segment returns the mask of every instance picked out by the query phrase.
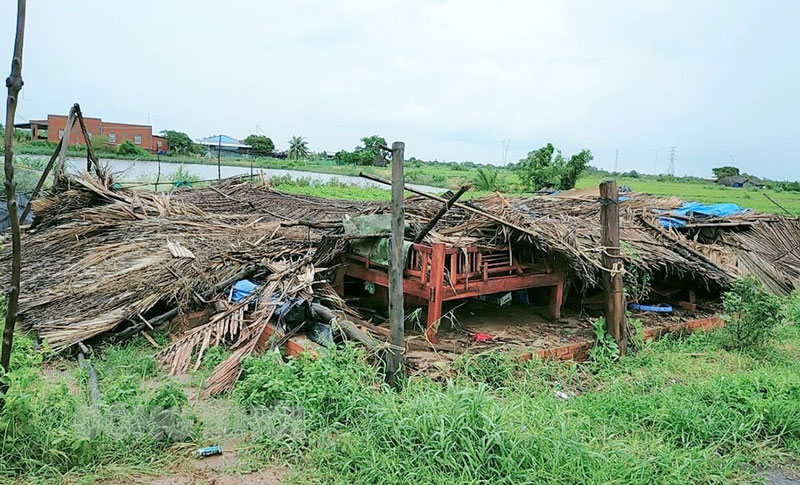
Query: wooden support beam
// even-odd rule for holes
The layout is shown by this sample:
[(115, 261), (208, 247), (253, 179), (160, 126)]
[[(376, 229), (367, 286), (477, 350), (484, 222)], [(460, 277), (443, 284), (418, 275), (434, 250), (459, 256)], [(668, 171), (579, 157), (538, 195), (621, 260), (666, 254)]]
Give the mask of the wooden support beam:
[(75, 103), (73, 107), (78, 122), (87, 147), (87, 166), (86, 171), (90, 173), (93, 164), (95, 168), (95, 173), (99, 178), (101, 174), (99, 161), (93, 151), (91, 144), (91, 139), (87, 130), (79, 104)]
[(623, 270), (619, 247), (620, 241), (618, 191), (616, 180), (605, 180), (599, 186), (601, 201), (600, 221), (602, 230), (601, 241), (603, 248), (602, 264), (604, 268), (603, 275), (603, 282), (605, 294), (605, 310), (606, 328), (609, 334), (613, 336), (619, 347), (620, 355), (625, 355), (627, 348), (627, 332), (625, 320), (626, 314), (623, 287)]
[(414, 241), (414, 243), (421, 243), (425, 237), (433, 228), (436, 224), (462, 195), (469, 189), (470, 185), (464, 185), (447, 201), (432, 219), (431, 219), (417, 236)]
[(70, 110), (61, 141), (61, 148), (59, 153), (58, 160), (54, 174), (54, 186), (65, 178), (65, 174), (66, 168), (65, 168), (67, 152), (71, 131), (74, 125), (75, 119), (75, 107), (73, 106)]
[[(453, 202), (453, 206), (466, 210), (475, 214), (480, 215), (494, 221), (511, 228), (538, 238), (539, 235), (527, 229), (487, 212), (472, 206), (457, 202)], [(432, 194), (428, 194), (410, 187), (404, 189), (410, 192), (432, 200), (436, 200), (443, 203), (447, 203), (447, 199)], [(364, 173), (360, 173), (359, 176), (363, 178), (388, 185), (391, 185), (391, 182)]]
[(444, 299), (443, 295), (444, 291), (444, 277), (445, 247), (445, 243), (435, 243), (432, 245), (431, 264), (430, 287), (431, 287), (427, 312), (427, 316), (426, 335), (428, 340), (434, 343), (438, 343), (438, 334), (437, 336), (438, 325), (442, 315), (442, 306)]
[(391, 221), (392, 235), (390, 240), (389, 293), (390, 348), (387, 356), (386, 377), (390, 385), (397, 387), (400, 382), (399, 378), (402, 371), (404, 343), (403, 273), (404, 269), (404, 235), (405, 225), (404, 202), (404, 142), (393, 142), (392, 147), (392, 182)]
[(58, 143), (53, 154), (44, 169), (37, 184), (32, 193), (20, 217), (20, 223), (23, 223), (32, 206), (34, 200), (43, 186), (53, 166), (53, 165), (59, 154), (63, 143), (63, 137)]

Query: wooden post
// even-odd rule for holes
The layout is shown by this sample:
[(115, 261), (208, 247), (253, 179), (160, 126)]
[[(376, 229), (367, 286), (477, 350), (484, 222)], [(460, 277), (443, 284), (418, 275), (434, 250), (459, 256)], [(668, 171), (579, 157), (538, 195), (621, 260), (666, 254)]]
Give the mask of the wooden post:
[(87, 167), (86, 171), (90, 173), (92, 164), (95, 166), (95, 172), (99, 178), (100, 174), (100, 165), (98, 160), (93, 151), (91, 144), (91, 140), (82, 115), (79, 104), (75, 103), (73, 107), (74, 110), (87, 147)]
[(55, 185), (64, 179), (66, 159), (70, 136), (75, 120), (75, 111), (74, 106), (70, 109), (68, 118), (66, 122), (64, 133), (62, 137), (61, 149), (59, 153), (58, 162), (54, 174), (54, 185)]
[[(21, 75), (26, 5), (26, 0), (18, 0), (17, 18), (15, 39), (10, 76), (5, 80), (8, 92), (6, 110), (4, 161), (5, 187), (9, 220), (11, 229), (12, 249), (10, 287), (8, 295), (6, 317), (2, 337), (2, 347), (0, 351), (0, 364), (5, 374), (9, 371), (14, 331), (16, 322), (20, 289), (21, 257), (21, 232), (16, 199), (13, 161), (14, 121), (19, 93), (24, 83)], [(0, 408), (4, 407), (4, 397), (8, 390), (8, 379), (3, 379), (0, 383)]]
[(601, 201), (600, 221), (602, 230), (601, 241), (603, 248), (602, 264), (605, 269), (603, 273), (603, 282), (605, 294), (605, 310), (606, 328), (609, 334), (613, 336), (619, 347), (620, 355), (625, 355), (627, 347), (627, 334), (625, 320), (626, 314), (623, 287), (623, 276), (619, 248), (620, 236), (617, 180), (605, 180), (599, 186)]
[(403, 278), (404, 267), (404, 231), (405, 227), (404, 216), (404, 142), (393, 142), (392, 147), (392, 180), (391, 223), (392, 235), (390, 240), (389, 293), (390, 348), (387, 354), (386, 371), (387, 382), (395, 388), (399, 383), (399, 377), (402, 370), (403, 351), (405, 347), (404, 338)]
[(43, 186), (53, 166), (53, 165), (59, 154), (63, 143), (63, 138), (59, 140), (53, 154), (44, 169), (37, 184), (32, 193), (20, 217), (20, 223), (23, 223), (31, 208), (34, 200)]
[(444, 284), (445, 243), (434, 243), (432, 246), (430, 280), (430, 285), (431, 291), (427, 311), (426, 336), (429, 341), (433, 343), (438, 343), (437, 327), (442, 316), (442, 311)]
[(220, 133), (218, 140), (218, 161), (217, 159), (218, 165), (218, 181), (221, 180), (221, 159), (220, 161), (221, 153), (221, 135)]

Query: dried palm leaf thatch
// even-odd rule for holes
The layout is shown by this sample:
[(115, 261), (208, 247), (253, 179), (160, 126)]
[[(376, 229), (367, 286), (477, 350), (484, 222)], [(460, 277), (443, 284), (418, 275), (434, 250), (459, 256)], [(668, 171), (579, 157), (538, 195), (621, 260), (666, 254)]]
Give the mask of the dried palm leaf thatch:
[[(777, 294), (787, 295), (800, 287), (800, 221), (796, 218), (786, 218), (778, 216), (767, 219), (740, 230), (715, 231), (713, 240), (721, 261), (726, 267), (745, 275), (756, 275), (766, 287)], [(705, 243), (706, 248), (713, 245)]]
[(235, 179), (212, 187), (175, 192), (171, 198), (177, 201), (188, 202), (208, 213), (227, 214), (256, 214), (264, 216), (266, 220), (297, 221), (328, 221), (341, 222), (343, 218), (390, 210), (388, 203), (362, 202), (348, 201), (284, 193), (271, 188), (266, 184), (253, 183), (249, 181)]
[(281, 304), (291, 298), (304, 300), (310, 304), (314, 293), (314, 286), (318, 283), (327, 287), (325, 280), (317, 277), (318, 272), (310, 262), (310, 257), (293, 263), (282, 262), (270, 264), (271, 273), (264, 288), (258, 293), (262, 296), (258, 300), (253, 320), (231, 347), (236, 350), (225, 360), (216, 366), (204, 389), (203, 396), (212, 396), (231, 389), (242, 373), (241, 364), (244, 358), (256, 352), (263, 352), (266, 341), (264, 340), (265, 330), (276, 310)]
[[(313, 260), (316, 247), (323, 239), (316, 233), (300, 227), (282, 227), (276, 222), (263, 222), (251, 215), (231, 216), (210, 215), (185, 202), (173, 201), (167, 196), (126, 191), (112, 191), (88, 177), (73, 183), (73, 189), (58, 195), (55, 200), (67, 203), (60, 205), (49, 199), (40, 202), (35, 227), (27, 234), (23, 252), (24, 270), (20, 305), (24, 328), (34, 330), (56, 350), (61, 350), (75, 343), (109, 331), (126, 321), (140, 321), (142, 315), (157, 306), (188, 308), (198, 304), (198, 297), (254, 262)], [(175, 257), (168, 246), (177, 243), (196, 258)], [(331, 248), (341, 248), (334, 241), (320, 258), (327, 261), (332, 257)], [(70, 203), (72, 197), (79, 199), (81, 204)]]
[[(599, 221), (600, 204), (599, 197), (581, 194), (570, 197), (553, 197), (549, 196), (508, 198), (497, 193), (472, 201), (473, 206), (522, 228), (524, 232), (498, 223), (486, 217), (458, 208), (451, 209), (425, 241), (496, 246), (510, 244), (518, 248), (532, 248), (541, 254), (560, 258), (569, 268), (576, 280), (586, 286), (599, 286), (602, 264), (601, 229)], [(631, 194), (620, 203), (622, 254), (626, 264), (649, 273), (660, 272), (664, 274), (690, 278), (709, 286), (724, 283), (724, 275), (717, 269), (683, 251), (676, 250), (673, 243), (661, 234), (640, 223), (638, 218), (643, 216), (652, 218), (655, 209), (674, 209), (684, 202), (676, 198), (658, 198), (643, 194)], [(436, 202), (411, 200), (407, 212), (412, 219), (428, 220), (442, 204)]]

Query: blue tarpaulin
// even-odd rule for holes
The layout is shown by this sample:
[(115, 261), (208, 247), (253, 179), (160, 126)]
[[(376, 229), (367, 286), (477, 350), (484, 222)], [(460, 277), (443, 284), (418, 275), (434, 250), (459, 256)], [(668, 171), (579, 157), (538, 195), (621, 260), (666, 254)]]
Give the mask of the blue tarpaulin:
[[(660, 223), (666, 228), (684, 227), (688, 222), (683, 218), (695, 219), (718, 218), (723, 218), (748, 212), (751, 209), (744, 209), (736, 204), (732, 203), (704, 204), (699, 202), (686, 202), (679, 208), (662, 217), (659, 218)], [(682, 216), (681, 218), (675, 217), (670, 217), (670, 215)]]
[(235, 283), (233, 287), (233, 293), (231, 299), (234, 302), (239, 302), (245, 299), (257, 289), (258, 285), (250, 281), (245, 279), (246, 280), (241, 280)]

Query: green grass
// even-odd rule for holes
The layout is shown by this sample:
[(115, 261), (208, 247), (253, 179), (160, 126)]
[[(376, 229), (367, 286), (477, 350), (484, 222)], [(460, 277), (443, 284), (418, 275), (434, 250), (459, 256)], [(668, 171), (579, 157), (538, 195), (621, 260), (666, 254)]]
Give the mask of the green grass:
[[(653, 176), (643, 176), (638, 178), (617, 178), (620, 185), (628, 185), (635, 191), (664, 196), (676, 196), (688, 201), (696, 201), (709, 203), (732, 202), (760, 212), (786, 213), (763, 195), (767, 194), (788, 210), (793, 215), (800, 215), (800, 193), (767, 189), (746, 189), (723, 187), (712, 182), (696, 178), (688, 178), (671, 181), (659, 179)], [(337, 165), (327, 160), (297, 160), (267, 158), (248, 159), (224, 158), (224, 165), (276, 169), (282, 169), (349, 176), (357, 176), (361, 172), (386, 179), (391, 177), (391, 167)], [(407, 161), (405, 168), (406, 182), (455, 189), (466, 183), (480, 183), (481, 178), (478, 169), (459, 164), (438, 164), (415, 161)], [(331, 188), (323, 184), (298, 185), (286, 182), (280, 189), (301, 194), (356, 200), (388, 200), (390, 191), (379, 189), (361, 189), (333, 184)], [(491, 172), (497, 176), (493, 183), (504, 192), (511, 194), (520, 194), (524, 191), (517, 173), (505, 168), (494, 168)], [(190, 156), (161, 156), (149, 155), (144, 159), (153, 160), (159, 158), (165, 163), (215, 165), (217, 160)], [(51, 154), (54, 148), (45, 143), (14, 145), (18, 154)], [(578, 179), (577, 189), (598, 186), (604, 177), (595, 173)], [(85, 149), (70, 146), (70, 156), (85, 156)], [(464, 198), (473, 198), (488, 192), (471, 190)], [(112, 152), (103, 152), (99, 156), (111, 158), (124, 158)]]
[[(125, 481), (137, 473), (160, 474), (188, 458), (187, 449), (225, 439), (227, 433), (239, 432), (238, 472), (287, 463), (298, 482), (321, 483), (750, 483), (767, 467), (800, 461), (800, 327), (795, 319), (800, 312), (800, 296), (786, 302), (789, 319), (780, 326), (766, 350), (755, 352), (727, 352), (715, 332), (659, 341), (616, 363), (592, 366), (540, 361), (521, 362), (503, 352), (464, 356), (453, 364), (444, 383), (421, 377), (409, 378), (399, 393), (388, 388), (360, 350), (351, 347), (317, 359), (302, 357), (281, 365), (273, 354), (250, 358), (233, 394), (210, 401), (219, 408), (215, 420), (197, 414), (178, 384), (156, 367), (151, 347), (141, 338), (122, 346), (110, 346), (93, 357), (104, 401), (97, 413), (100, 418), (115, 417), (121, 428), (92, 427), (79, 418), (91, 409), (86, 396), (86, 374), (71, 363), (50, 357), (44, 365), (31, 337), (17, 336), (8, 405), (0, 414), (0, 476), (23, 483), (103, 482), (112, 478)], [(169, 415), (182, 425), (180, 435), (170, 434), (168, 425), (153, 428), (152, 411), (164, 407), (179, 411)], [(62, 381), (41, 378), (41, 366), (63, 369)], [(236, 426), (220, 426), (230, 416), (244, 417)], [(211, 363), (200, 369), (197, 381), (208, 375)], [(567, 401), (555, 395), (558, 390), (572, 397)], [(225, 352), (215, 352), (211, 358), (218, 362)]]
[[(670, 181), (661, 181), (653, 179), (637, 178), (619, 178), (617, 184), (630, 186), (631, 190), (664, 196), (676, 196), (688, 201), (696, 201), (708, 203), (731, 202), (738, 204), (742, 207), (764, 212), (785, 213), (772, 202), (767, 199), (764, 194), (768, 195), (790, 211), (794, 215), (800, 215), (800, 193), (784, 191), (780, 192), (771, 189), (735, 188), (721, 186), (710, 182)], [(597, 187), (604, 177), (598, 176), (580, 178), (577, 188)]]

